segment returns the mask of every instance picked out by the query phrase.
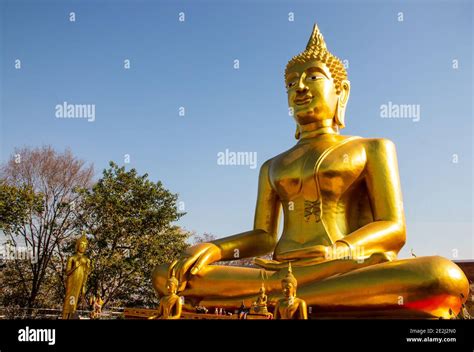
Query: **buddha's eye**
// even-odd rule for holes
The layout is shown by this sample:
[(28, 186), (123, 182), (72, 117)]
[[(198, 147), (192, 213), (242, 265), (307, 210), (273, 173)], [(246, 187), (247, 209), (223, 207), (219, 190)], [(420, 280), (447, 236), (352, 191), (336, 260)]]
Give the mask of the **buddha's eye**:
[(324, 77), (317, 75), (310, 75), (312, 76), (308, 76), (307, 79), (307, 80), (311, 81), (315, 81), (321, 79), (325, 78)]
[(296, 84), (296, 83), (294, 80), (293, 82), (289, 82), (287, 85), (287, 88), (291, 88), (295, 86)]

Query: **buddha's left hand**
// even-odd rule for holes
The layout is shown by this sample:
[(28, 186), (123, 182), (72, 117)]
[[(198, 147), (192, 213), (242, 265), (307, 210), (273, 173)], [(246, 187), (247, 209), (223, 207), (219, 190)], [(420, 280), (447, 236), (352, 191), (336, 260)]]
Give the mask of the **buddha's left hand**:
[(300, 267), (312, 265), (327, 261), (335, 258), (333, 252), (338, 250), (347, 249), (346, 245), (339, 243), (331, 246), (317, 245), (293, 250), (282, 253), (278, 253), (276, 256), (276, 260), (268, 260), (260, 258), (255, 258), (254, 262), (255, 264), (268, 270), (279, 270), (288, 266), (288, 262), (291, 261), (293, 267)]
[(300, 248), (284, 252), (285, 253), (278, 253), (275, 258), (280, 261), (284, 261), (295, 260), (306, 258), (316, 258), (325, 259), (332, 248), (332, 246), (316, 245), (315, 246), (311, 246), (303, 248)]

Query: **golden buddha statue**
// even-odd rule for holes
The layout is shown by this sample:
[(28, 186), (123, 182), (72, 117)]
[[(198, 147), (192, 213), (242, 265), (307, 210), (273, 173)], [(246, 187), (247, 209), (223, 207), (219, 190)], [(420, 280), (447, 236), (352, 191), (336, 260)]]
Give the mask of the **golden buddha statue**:
[[(153, 275), (154, 288), (160, 293), (165, 292), (167, 273), (173, 268), (181, 285), (180, 291), (191, 304), (232, 308), (238, 308), (242, 301), (249, 302), (258, 293), (262, 274), (266, 278), (267, 291), (272, 299), (280, 291), (280, 281), (285, 275), (288, 261), (292, 262), (294, 275), (299, 281), (299, 296), (321, 312), (388, 312), (392, 314), (408, 314), (423, 317), (449, 317), (448, 311), (451, 306), (458, 312), (468, 293), (468, 281), (461, 269), (452, 262), (439, 256), (421, 257), (397, 260), (397, 255), (406, 241), (406, 228), (395, 146), (390, 140), (378, 138), (363, 138), (340, 135), (339, 131), (345, 126), (345, 113), (351, 87), (342, 61), (329, 52), (319, 28), (315, 25), (305, 51), (290, 60), (286, 68), (285, 77), (289, 105), (297, 125), (295, 146), (265, 162), (261, 165), (253, 230), (187, 248), (177, 263), (155, 267)], [(237, 249), (241, 258), (261, 256), (273, 252), (273, 260), (256, 259), (255, 263), (263, 269), (210, 265), (218, 261), (233, 260)], [(283, 208), (284, 224), (282, 235), (278, 240), (278, 222)]]
[(76, 241), (76, 253), (68, 258), (66, 269), (66, 293), (63, 308), (63, 319), (72, 319), (76, 311), (80, 298), (85, 296), (87, 279), (91, 269), (91, 261), (84, 254), (87, 248), (88, 242), (84, 230), (81, 237)]
[(282, 279), (281, 284), (284, 297), (278, 301), (275, 307), (274, 314), (274, 319), (289, 319), (294, 320), (299, 319), (304, 320), (308, 319), (307, 314), (307, 306), (305, 301), (301, 299), (296, 297), (297, 281), (295, 277), (292, 275), (291, 262), (288, 265), (288, 272), (285, 278)]
[(265, 287), (263, 283), (260, 289), (259, 294), (257, 297), (256, 301), (253, 302), (251, 307), (250, 309), (250, 313), (257, 314), (267, 314), (268, 312), (267, 305), (268, 297), (265, 292)]
[(179, 283), (172, 271), (171, 277), (167, 281), (166, 290), (167, 288), (167, 294), (161, 297), (158, 308), (158, 314), (149, 318), (149, 319), (172, 320), (176, 320), (180, 319), (182, 311), (182, 302), (181, 297), (177, 295), (177, 291)]

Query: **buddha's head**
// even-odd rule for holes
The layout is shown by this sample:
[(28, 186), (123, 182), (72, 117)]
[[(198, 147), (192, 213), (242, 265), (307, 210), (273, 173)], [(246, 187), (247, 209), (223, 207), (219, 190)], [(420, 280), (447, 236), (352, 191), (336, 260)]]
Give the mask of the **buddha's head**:
[(81, 254), (85, 253), (86, 249), (87, 249), (88, 241), (84, 231), (83, 230), (82, 235), (76, 242), (76, 252)]
[(296, 279), (292, 273), (291, 263), (289, 263), (288, 272), (286, 276), (282, 279), (281, 284), (283, 293), (286, 298), (291, 298), (296, 296), (297, 283)]
[(177, 291), (179, 283), (174, 274), (174, 272), (173, 272), (171, 277), (167, 280), (167, 286), (166, 284), (167, 291), (169, 295), (178, 293), (177, 292)]
[(347, 74), (342, 62), (328, 51), (323, 37), (318, 27), (314, 25), (313, 31), (307, 45), (306, 49), (288, 62), (285, 73), (285, 77), (289, 106), (292, 110), (294, 118), (298, 126), (296, 134), (298, 140), (301, 126), (313, 124), (323, 127), (332, 127), (338, 130), (344, 127), (344, 115), (350, 91), (350, 83), (347, 79)]
[(263, 283), (259, 291), (259, 292), (262, 296), (266, 294), (265, 293), (266, 291), (264, 286)]

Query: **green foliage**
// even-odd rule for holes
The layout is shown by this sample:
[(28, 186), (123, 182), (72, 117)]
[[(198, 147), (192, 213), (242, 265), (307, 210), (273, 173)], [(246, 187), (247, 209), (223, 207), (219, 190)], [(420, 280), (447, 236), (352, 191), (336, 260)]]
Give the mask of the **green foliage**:
[(78, 191), (82, 199), (78, 227), (82, 227), (91, 236), (87, 253), (93, 264), (92, 272), (89, 278), (88, 289), (89, 294), (100, 294), (106, 305), (150, 306), (156, 304), (156, 296), (151, 285), (151, 273), (156, 264), (169, 263), (187, 247), (186, 240), (190, 235), (172, 223), (185, 214), (178, 212), (176, 205), (177, 195), (171, 193), (159, 182), (155, 183), (149, 180), (147, 174), (138, 175), (134, 168), (128, 171), (112, 162), (109, 168), (104, 170), (102, 178), (90, 189), (82, 189)]
[(14, 230), (22, 226), (27, 219), (31, 211), (41, 213), (43, 209), (43, 198), (41, 194), (35, 194), (34, 190), (29, 185), (23, 185), (19, 187), (5, 183), (3, 180), (0, 184), (0, 229), (5, 230)]
[[(49, 145), (35, 148), (25, 147), (15, 150), (14, 154), (0, 168), (0, 227), (14, 256), (6, 261), (4, 272), (3, 289), (0, 293), (0, 297), (4, 304), (16, 304), (31, 309), (35, 307), (57, 303), (63, 298), (51, 294), (50, 286), (57, 285), (60, 293), (63, 289), (62, 275), (64, 261), (59, 250), (62, 244), (75, 235), (75, 229), (72, 224), (75, 218), (74, 204), (77, 200), (77, 194), (73, 191), (77, 187), (88, 187), (93, 171), (91, 166), (86, 166), (84, 162), (76, 158), (69, 150), (59, 153)], [(27, 256), (16, 256), (20, 253), (27, 253)]]

